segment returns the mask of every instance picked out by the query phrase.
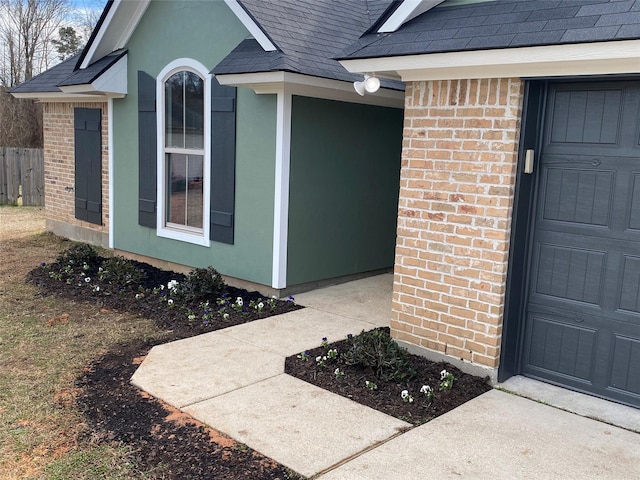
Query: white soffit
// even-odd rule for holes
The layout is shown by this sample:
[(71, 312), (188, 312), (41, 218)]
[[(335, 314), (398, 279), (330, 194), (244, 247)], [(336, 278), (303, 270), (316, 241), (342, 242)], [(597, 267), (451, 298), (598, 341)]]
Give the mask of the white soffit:
[(490, 50), (438, 53), (364, 59), (343, 60), (339, 61), (349, 72), (358, 73), (374, 72), (379, 76), (409, 81), (484, 78), (619, 74), (640, 73), (640, 40), (617, 41), (581, 44), (539, 46)]
[(282, 92), (285, 85), (288, 92), (293, 95), (303, 96), (348, 102), (398, 108), (404, 108), (404, 91), (400, 91), (381, 88), (374, 94), (361, 96), (356, 93), (352, 83), (315, 77), (287, 72), (268, 72), (264, 73), (252, 73), (215, 75), (221, 84), (253, 89), (258, 94), (271, 94)]
[(239, 3), (237, 0), (224, 0), (227, 5), (241, 22), (253, 37), (265, 51), (275, 51), (278, 50), (265, 33), (249, 15)]
[[(74, 93), (52, 92), (29, 92), (27, 93), (11, 93), (16, 98), (22, 98), (35, 100), (44, 103), (51, 103), (86, 102), (106, 102), (107, 98), (106, 96), (98, 94), (92, 94), (82, 93), (78, 94)], [(117, 94), (114, 98), (118, 98)]]
[(149, 4), (151, 0), (138, 0), (134, 1), (120, 0), (114, 0), (113, 4), (109, 10), (106, 17), (89, 48), (80, 67), (82, 69), (86, 68), (94, 62), (115, 51), (125, 47), (130, 37), (133, 33)]
[(401, 4), (376, 32), (381, 33), (395, 32), (399, 28), (405, 23), (414, 18), (442, 3), (445, 0), (404, 0)]
[(91, 83), (79, 85), (59, 86), (63, 93), (77, 93), (100, 94), (123, 96), (127, 94), (127, 55), (125, 55), (114, 64)]

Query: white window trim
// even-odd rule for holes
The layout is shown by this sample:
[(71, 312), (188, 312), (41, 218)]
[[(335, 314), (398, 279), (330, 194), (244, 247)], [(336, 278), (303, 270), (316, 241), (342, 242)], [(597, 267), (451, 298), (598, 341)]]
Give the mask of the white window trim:
[[(196, 60), (188, 58), (179, 58), (170, 63), (156, 76), (157, 120), (157, 236), (208, 247), (210, 246), (210, 193), (211, 137), (210, 133), (211, 111), (211, 76), (205, 66)], [(203, 171), (203, 226), (202, 231), (190, 233), (188, 226), (184, 229), (176, 229), (165, 226), (166, 210), (165, 196), (167, 192), (165, 178), (166, 174), (164, 126), (165, 114), (164, 82), (172, 75), (179, 71), (191, 71), (204, 79), (204, 148)]]

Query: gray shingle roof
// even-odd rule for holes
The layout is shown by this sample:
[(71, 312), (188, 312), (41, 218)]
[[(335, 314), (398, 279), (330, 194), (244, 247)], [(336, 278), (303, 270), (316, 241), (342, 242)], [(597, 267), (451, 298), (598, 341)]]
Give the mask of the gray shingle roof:
[(61, 92), (57, 85), (62, 82), (73, 73), (79, 54), (66, 60), (46, 71), (26, 81), (11, 89), (11, 93), (56, 92)]
[(495, 1), (448, 7), (444, 4), (427, 12), (405, 24), (396, 32), (384, 34), (367, 34), (343, 51), (339, 58), (348, 59), (445, 52), (550, 45), (632, 39), (640, 39), (640, 0), (495, 0)]
[(115, 52), (102, 58), (83, 70), (75, 70), (76, 64), (80, 55), (76, 55), (64, 61), (48, 70), (17, 86), (11, 90), (11, 93), (57, 93), (61, 92), (60, 86), (68, 86), (90, 84), (115, 63), (126, 54), (126, 51)]
[(245, 40), (213, 69), (212, 73), (221, 74), (286, 71), (326, 78), (348, 81), (361, 80), (362, 76), (349, 73), (333, 58), (358, 39), (387, 10), (392, 0), (241, 0), (241, 4), (263, 29), (279, 50), (275, 52), (264, 52), (254, 40)]

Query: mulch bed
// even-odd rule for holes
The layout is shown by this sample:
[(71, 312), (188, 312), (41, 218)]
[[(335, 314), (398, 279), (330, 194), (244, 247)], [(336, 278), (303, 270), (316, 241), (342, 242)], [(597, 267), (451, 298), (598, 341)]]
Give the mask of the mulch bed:
[[(91, 363), (77, 380), (77, 403), (89, 426), (89, 440), (123, 442), (133, 447), (137, 469), (164, 479), (254, 479), (302, 479), (297, 474), (151, 397), (130, 384), (130, 378), (152, 346), (295, 310), (299, 307), (290, 301), (272, 302), (273, 307), (259, 312), (254, 309), (231, 311), (227, 319), (217, 318), (210, 322), (188, 320), (183, 308), (167, 308), (166, 298), (150, 293), (152, 289), (173, 280), (184, 281), (183, 275), (161, 270), (141, 262), (133, 262), (146, 273), (142, 284), (122, 288), (97, 283), (95, 271), (76, 275), (68, 282), (57, 280), (50, 275), (52, 266), (42, 266), (31, 271), (26, 280), (38, 286), (43, 296), (54, 295), (95, 304), (99, 308), (132, 313), (154, 320), (164, 333), (162, 341), (150, 342), (141, 341), (115, 347)], [(286, 359), (286, 373), (416, 425), (423, 423), (456, 407), (490, 389), (485, 380), (465, 374), (450, 365), (431, 362), (421, 357), (408, 355), (418, 375), (409, 383), (377, 380), (370, 371), (329, 361), (319, 369), (315, 364), (315, 357), (325, 355), (328, 348), (335, 348), (340, 352), (349, 347), (345, 340), (309, 351), (310, 360), (304, 360), (294, 355)], [(259, 293), (229, 287), (228, 294), (231, 298), (242, 297), (246, 305), (261, 298)], [(445, 391), (437, 391), (441, 373), (444, 368), (455, 376), (453, 388)], [(429, 385), (436, 390), (435, 398), (429, 399), (418, 392), (423, 385)], [(404, 401), (399, 394), (406, 389), (413, 397), (413, 402)], [(377, 390), (371, 390), (364, 385), (367, 380), (376, 382)], [(339, 366), (345, 374), (337, 379), (334, 372)], [(91, 283), (83, 280), (92, 274)]]
[[(447, 363), (434, 363), (421, 356), (408, 354), (407, 359), (418, 374), (408, 382), (387, 381), (376, 378), (374, 370), (345, 364), (339, 356), (335, 360), (327, 359), (324, 366), (319, 367), (315, 358), (326, 356), (328, 350), (335, 349), (340, 354), (349, 348), (349, 340), (343, 340), (307, 351), (308, 359), (300, 355), (294, 355), (287, 358), (285, 364), (285, 372), (291, 375), (327, 390), (412, 424), (420, 425), (461, 405), (469, 400), (490, 390), (490, 386), (485, 379), (467, 374)], [(453, 375), (454, 379), (452, 388), (447, 390), (438, 390), (443, 369)], [(420, 392), (423, 385), (430, 386), (434, 392), (433, 399)], [(375, 383), (377, 388), (373, 390), (365, 385), (367, 381)], [(402, 398), (402, 393), (405, 389), (412, 400)], [(340, 369), (341, 374), (335, 375), (336, 368)]]

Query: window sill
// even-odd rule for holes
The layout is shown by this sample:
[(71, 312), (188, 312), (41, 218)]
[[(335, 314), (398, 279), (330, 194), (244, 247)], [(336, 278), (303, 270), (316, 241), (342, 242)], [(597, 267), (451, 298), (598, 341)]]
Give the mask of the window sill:
[(210, 241), (207, 232), (199, 233), (192, 233), (175, 229), (165, 228), (157, 228), (157, 236), (159, 237), (171, 239), (202, 246), (210, 247)]

